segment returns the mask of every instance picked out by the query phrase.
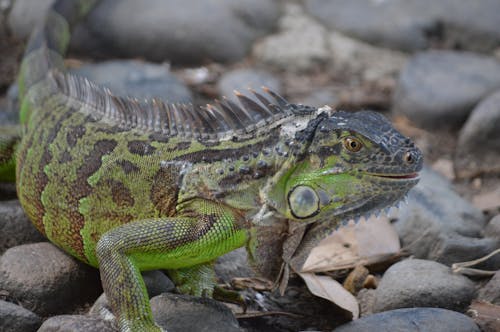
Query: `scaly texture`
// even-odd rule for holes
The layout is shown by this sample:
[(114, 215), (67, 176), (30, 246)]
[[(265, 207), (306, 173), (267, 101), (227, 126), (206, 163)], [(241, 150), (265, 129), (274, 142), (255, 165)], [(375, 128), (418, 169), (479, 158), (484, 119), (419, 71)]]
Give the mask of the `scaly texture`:
[(157, 100), (140, 102), (134, 99), (118, 97), (86, 80), (64, 73), (62, 57), (69, 41), (70, 27), (90, 9), (90, 1), (56, 1), (45, 22), (31, 37), (19, 74), (23, 134), (20, 143), (0, 144), (0, 168), (9, 173), (13, 147), (17, 145), (16, 178), (19, 198), (27, 214), (39, 230), (51, 241), (75, 257), (100, 269), (103, 286), (122, 331), (159, 331), (153, 320), (145, 287), (139, 271), (167, 268), (180, 290), (197, 295), (212, 296), (215, 283), (212, 265), (217, 256), (245, 245), (255, 267), (266, 277), (275, 278), (290, 266), (299, 268), (311, 248), (343, 221), (394, 204), (417, 182), (422, 163), (421, 154), (411, 141), (397, 132), (383, 116), (372, 112), (347, 113), (292, 104), (266, 88), (263, 94), (254, 91), (255, 100), (238, 93), (239, 105), (226, 99), (196, 110), (192, 105), (170, 104)]

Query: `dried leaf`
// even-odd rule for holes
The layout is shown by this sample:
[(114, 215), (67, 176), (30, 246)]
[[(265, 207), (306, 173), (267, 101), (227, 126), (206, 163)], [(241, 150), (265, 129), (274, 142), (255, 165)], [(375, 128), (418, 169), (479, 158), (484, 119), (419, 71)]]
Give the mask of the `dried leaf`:
[(481, 328), (485, 332), (491, 332), (500, 331), (500, 306), (492, 304), (488, 302), (474, 300), (469, 308), (468, 313)]
[(254, 277), (242, 278), (244, 277), (240, 278), (233, 278), (231, 281), (231, 286), (236, 289), (246, 289), (250, 288), (258, 291), (262, 291), (271, 290), (273, 286), (273, 282), (264, 278)]
[(299, 273), (299, 274), (305, 282), (308, 288), (311, 292), (313, 294), (334, 303), (341, 308), (351, 313), (353, 319), (357, 319), (359, 316), (359, 305), (355, 297), (345, 289), (344, 289), (340, 283), (328, 276), (317, 275), (313, 273)]
[(385, 261), (400, 250), (399, 238), (396, 232), (387, 217), (372, 217), (365, 221), (362, 221), (356, 224), (352, 222), (336, 231), (332, 235), (321, 241), (319, 245), (311, 251), (309, 256), (304, 264), (301, 272), (320, 272), (337, 270), (349, 268), (353, 268), (358, 265), (368, 265)]

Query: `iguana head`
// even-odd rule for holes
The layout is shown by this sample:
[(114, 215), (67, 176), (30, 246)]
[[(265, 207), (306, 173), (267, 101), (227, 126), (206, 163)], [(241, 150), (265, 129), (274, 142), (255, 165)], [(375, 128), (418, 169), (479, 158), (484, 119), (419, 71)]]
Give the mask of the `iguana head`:
[(335, 216), (345, 219), (354, 218), (396, 204), (418, 181), (418, 173), (422, 167), (422, 154), (411, 140), (398, 132), (385, 117), (378, 113), (365, 111), (354, 113), (340, 112), (322, 113), (316, 119), (309, 121), (306, 128), (295, 133), (295, 140), (303, 147), (301, 153), (276, 183), (268, 198), (271, 206), (275, 207), (285, 217), (298, 221), (310, 222)]

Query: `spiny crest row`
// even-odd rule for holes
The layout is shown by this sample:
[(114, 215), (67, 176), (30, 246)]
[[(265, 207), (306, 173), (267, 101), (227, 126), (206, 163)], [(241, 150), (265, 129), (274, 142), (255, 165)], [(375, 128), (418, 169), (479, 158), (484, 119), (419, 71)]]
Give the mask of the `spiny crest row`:
[(224, 97), (223, 100), (216, 100), (214, 105), (208, 104), (204, 107), (195, 108), (192, 104), (180, 103), (167, 103), (157, 98), (141, 101), (134, 98), (115, 96), (109, 89), (101, 87), (85, 78), (55, 71), (52, 76), (56, 84), (57, 89), (70, 99), (78, 102), (93, 110), (93, 115), (102, 120), (106, 120), (124, 129), (136, 128), (143, 131), (158, 133), (169, 137), (178, 136), (202, 140), (214, 140), (235, 135), (247, 135), (292, 116), (309, 114), (315, 112), (315, 108), (289, 103), (276, 93), (267, 88), (263, 88), (267, 97), (251, 89), (256, 101), (236, 91), (235, 92), (240, 105)]

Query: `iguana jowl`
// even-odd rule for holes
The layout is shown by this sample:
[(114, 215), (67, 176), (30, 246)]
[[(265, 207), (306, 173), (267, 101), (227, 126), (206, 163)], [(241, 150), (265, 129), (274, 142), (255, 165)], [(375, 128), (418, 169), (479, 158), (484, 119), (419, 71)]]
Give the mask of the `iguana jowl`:
[[(122, 331), (159, 331), (153, 320), (145, 287), (140, 271), (165, 268), (182, 291), (197, 295), (211, 296), (215, 282), (212, 265), (217, 257), (238, 247), (246, 246), (254, 266), (267, 276), (275, 277), (283, 261), (300, 267), (309, 250), (341, 222), (394, 204), (416, 184), (422, 164), (421, 154), (411, 141), (397, 132), (383, 116), (373, 112), (345, 113), (292, 104), (267, 89), (251, 98), (238, 94), (240, 105), (226, 99), (199, 109), (184, 104), (169, 104), (155, 99), (142, 102), (132, 99), (118, 97), (84, 79), (64, 73), (62, 57), (69, 41), (70, 27), (90, 9), (92, 1), (67, 1), (58, 1), (48, 13), (46, 21), (31, 37), (19, 74), (21, 105), (22, 138), (16, 148), (16, 178), (18, 195), (24, 209), (37, 228), (51, 241), (75, 257), (100, 269), (103, 286)], [(14, 164), (7, 156), (13, 149), (10, 141), (8, 150), (0, 143), (0, 174), (8, 174)], [(290, 245), (287, 238), (291, 229), (298, 230), (295, 243)]]

